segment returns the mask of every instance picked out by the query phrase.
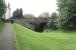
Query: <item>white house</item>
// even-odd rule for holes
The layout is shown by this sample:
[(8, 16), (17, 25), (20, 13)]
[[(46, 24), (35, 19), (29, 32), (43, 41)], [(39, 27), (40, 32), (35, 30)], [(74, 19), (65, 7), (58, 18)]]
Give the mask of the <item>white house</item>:
[(3, 17), (5, 20), (9, 20), (12, 16), (11, 15), (11, 10), (10, 5), (9, 3), (6, 7), (6, 11)]

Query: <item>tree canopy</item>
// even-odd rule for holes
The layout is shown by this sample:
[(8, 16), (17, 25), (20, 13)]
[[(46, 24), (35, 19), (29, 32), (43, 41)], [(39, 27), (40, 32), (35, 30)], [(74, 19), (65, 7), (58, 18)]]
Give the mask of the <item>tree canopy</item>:
[(5, 12), (6, 7), (5, 2), (4, 0), (0, 0), (0, 19), (2, 17)]
[(58, 1), (59, 13), (60, 19), (61, 23), (60, 21), (61, 25), (61, 28), (66, 29), (70, 29), (68, 28), (72, 29), (76, 29), (76, 0), (56, 0)]
[(14, 17), (18, 18), (23, 17), (23, 12), (22, 8), (18, 9), (18, 7), (13, 13), (13, 17)]

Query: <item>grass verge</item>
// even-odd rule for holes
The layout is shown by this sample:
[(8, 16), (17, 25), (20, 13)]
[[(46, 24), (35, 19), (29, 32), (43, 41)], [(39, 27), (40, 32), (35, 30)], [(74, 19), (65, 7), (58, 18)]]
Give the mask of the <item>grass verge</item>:
[(48, 32), (40, 33), (34, 32), (18, 24), (14, 24), (16, 35), (20, 49), (21, 50), (76, 50), (76, 32), (67, 33), (59, 31), (52, 32)]
[(3, 30), (4, 26), (4, 22), (0, 21), (0, 32)]

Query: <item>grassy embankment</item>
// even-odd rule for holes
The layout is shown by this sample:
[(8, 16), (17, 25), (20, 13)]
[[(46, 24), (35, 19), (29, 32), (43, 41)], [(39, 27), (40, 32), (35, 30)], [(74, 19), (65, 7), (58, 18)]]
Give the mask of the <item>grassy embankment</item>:
[(16, 35), (20, 49), (21, 50), (76, 50), (76, 32), (67, 33), (59, 31), (52, 32), (48, 32), (40, 33), (34, 32), (28, 29), (23, 27), (23, 26), (16, 24), (14, 24)]

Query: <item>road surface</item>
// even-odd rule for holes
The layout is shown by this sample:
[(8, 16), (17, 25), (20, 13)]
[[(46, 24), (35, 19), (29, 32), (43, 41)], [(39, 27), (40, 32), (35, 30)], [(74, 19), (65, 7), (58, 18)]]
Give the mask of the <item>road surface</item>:
[(13, 34), (12, 28), (12, 24), (8, 23), (5, 23), (5, 27), (2, 33), (0, 33), (0, 50), (16, 50), (16, 44)]

